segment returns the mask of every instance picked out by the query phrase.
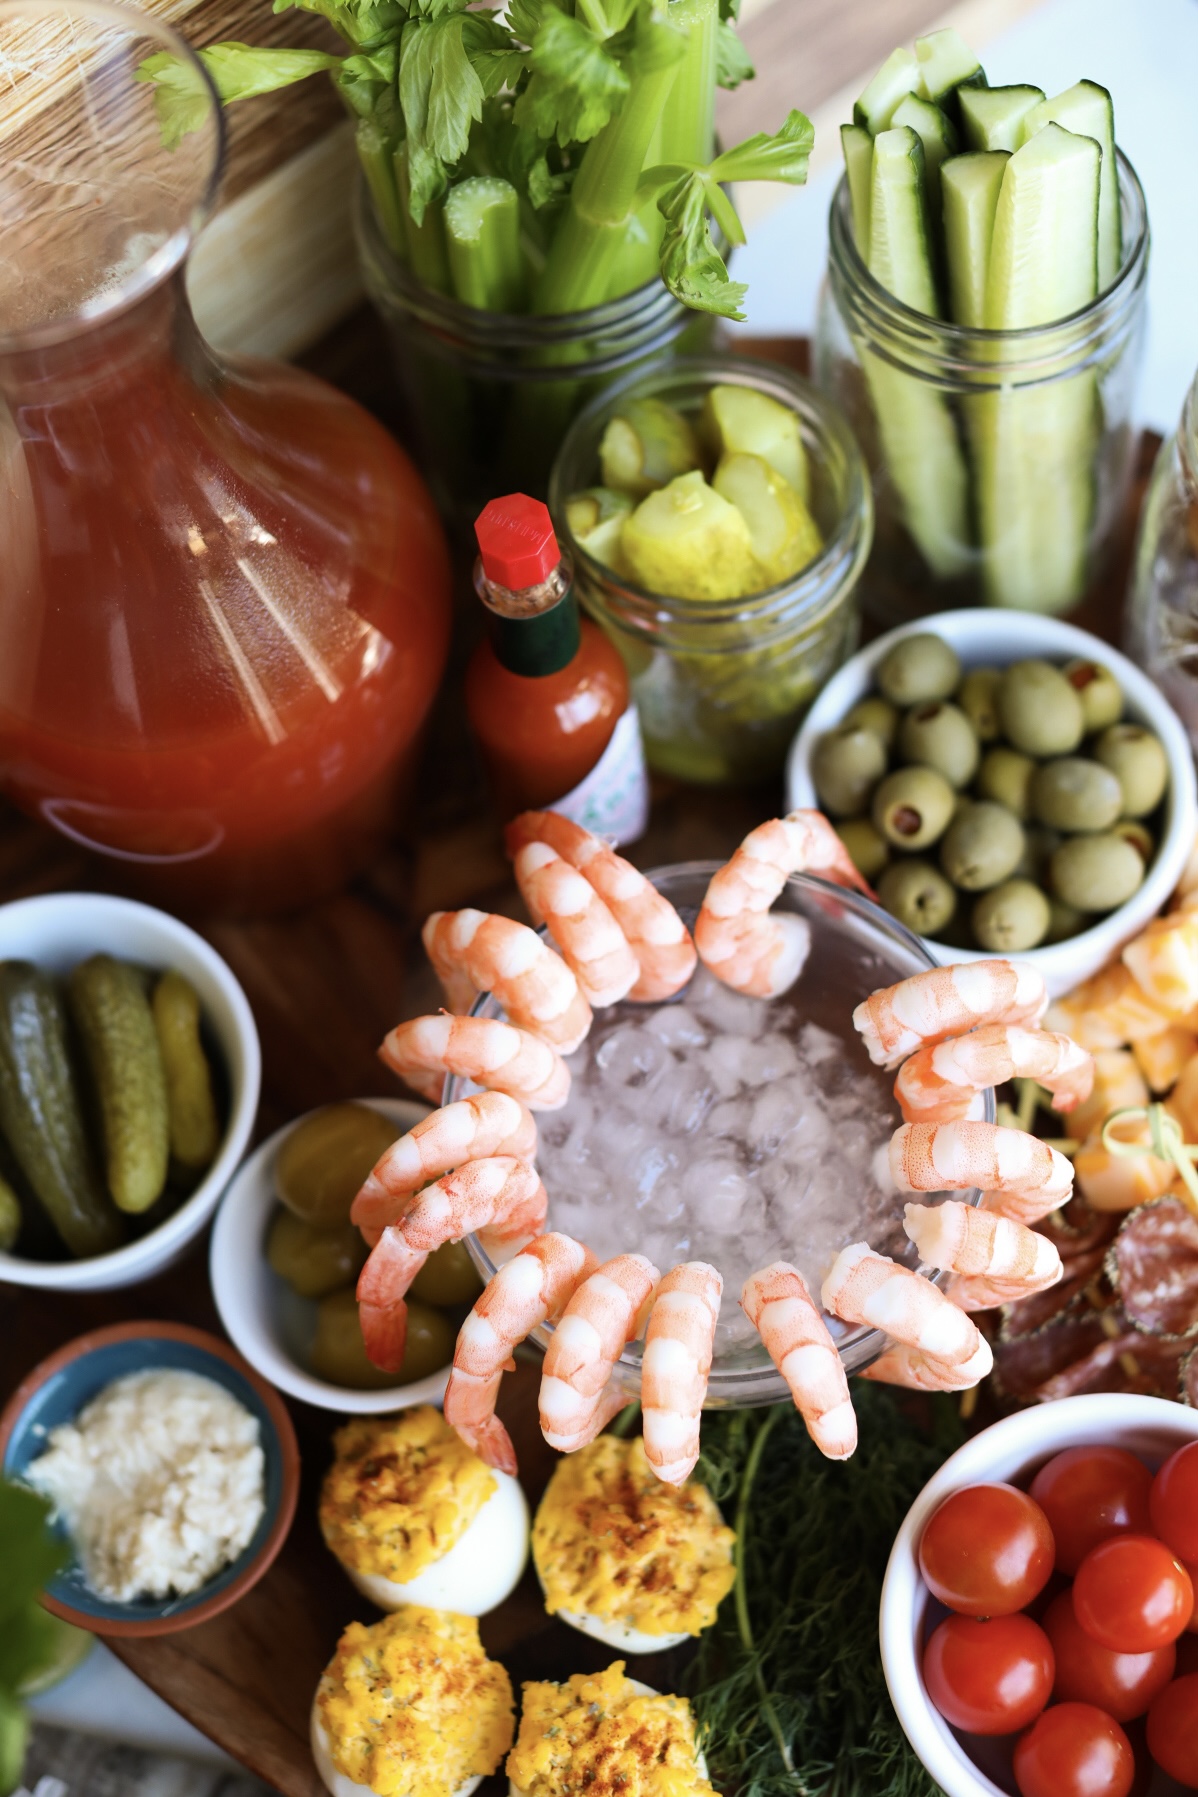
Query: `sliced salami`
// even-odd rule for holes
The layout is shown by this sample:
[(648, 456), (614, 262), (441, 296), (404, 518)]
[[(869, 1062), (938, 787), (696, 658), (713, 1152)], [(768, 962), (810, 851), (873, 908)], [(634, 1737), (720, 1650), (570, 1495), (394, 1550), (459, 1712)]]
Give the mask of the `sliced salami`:
[[(1084, 1253), (1076, 1253), (1063, 1261), (1063, 1277), (1054, 1286), (1003, 1307), (1000, 1340), (1014, 1341), (1040, 1330), (1057, 1318), (1074, 1310), (1088, 1286), (1103, 1270), (1105, 1247), (1097, 1246)], [(1046, 1234), (1041, 1225), (1037, 1225), (1037, 1232)]]
[(1121, 1316), (1118, 1334), (1108, 1335), (1098, 1312), (1086, 1312), (1058, 1320), (1036, 1334), (995, 1346), (995, 1379), (1004, 1394), (1022, 1403), (1042, 1402), (1084, 1393), (1114, 1391), (1153, 1394), (1173, 1398), (1178, 1394), (1179, 1369), (1188, 1344), (1153, 1337), (1131, 1328)]
[(1198, 1408), (1198, 1347), (1190, 1351), (1181, 1365), (1179, 1381), (1179, 1394), (1183, 1402)]
[(1109, 1277), (1119, 1294), (1122, 1308), (1134, 1327), (1166, 1339), (1185, 1339), (1198, 1335), (1198, 1219), (1182, 1200), (1167, 1196), (1142, 1205), (1126, 1218), (1108, 1253), (1106, 1266)]
[(995, 1345), (994, 1381), (1003, 1393), (1019, 1402), (1034, 1402), (1043, 1382), (1074, 1364), (1106, 1339), (1097, 1312), (1087, 1311), (1080, 1314), (1062, 1318), (1035, 1332), (1010, 1341), (1002, 1340)]
[(1035, 1225), (1037, 1232), (1046, 1235), (1056, 1246), (1068, 1273), (1070, 1258), (1105, 1246), (1112, 1240), (1119, 1226), (1119, 1214), (1094, 1210), (1076, 1195), (1060, 1210), (1041, 1220)]

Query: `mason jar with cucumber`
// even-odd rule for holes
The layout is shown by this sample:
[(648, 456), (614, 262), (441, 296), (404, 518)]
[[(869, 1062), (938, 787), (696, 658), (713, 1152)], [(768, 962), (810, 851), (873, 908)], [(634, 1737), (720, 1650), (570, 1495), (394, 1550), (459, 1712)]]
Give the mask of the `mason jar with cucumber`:
[(828, 277), (821, 302), (816, 354), (817, 380), (847, 408), (870, 462), (877, 510), (877, 541), (863, 590), (867, 607), (889, 620), (975, 601), (1060, 614), (1078, 604), (1095, 576), (1125, 497), (1134, 451), (1130, 404), (1143, 333), (1148, 233), (1142, 190), (1116, 143), (1112, 96), (1087, 79), (1052, 97), (1030, 84), (990, 87), (976, 57), (950, 27), (894, 51), (866, 86), (841, 134), (846, 172), (831, 211)]
[(558, 537), (573, 555), (576, 591), (584, 608), (607, 630), (625, 658), (650, 766), (658, 771), (702, 784), (735, 785), (765, 779), (779, 769), (797, 722), (831, 672), (852, 652), (857, 634), (856, 585), (870, 545), (872, 517), (868, 478), (859, 450), (840, 413), (800, 377), (772, 364), (728, 356), (676, 360), (620, 384), (582, 414), (567, 434), (555, 463), (549, 495)]

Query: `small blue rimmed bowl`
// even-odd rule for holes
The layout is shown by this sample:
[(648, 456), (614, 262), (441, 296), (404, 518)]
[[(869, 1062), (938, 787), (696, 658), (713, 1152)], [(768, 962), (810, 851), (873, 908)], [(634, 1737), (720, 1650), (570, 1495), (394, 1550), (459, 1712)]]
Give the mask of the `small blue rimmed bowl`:
[(74, 1560), (49, 1584), (42, 1600), (49, 1611), (82, 1628), (104, 1636), (148, 1637), (181, 1631), (208, 1619), (234, 1604), (263, 1576), (279, 1552), (294, 1516), (299, 1486), (299, 1453), (291, 1420), (281, 1398), (225, 1343), (204, 1331), (172, 1322), (140, 1321), (114, 1325), (79, 1336), (45, 1359), (22, 1381), (0, 1413), (0, 1468), (7, 1479), (21, 1481), (29, 1465), (44, 1452), (51, 1429), (74, 1419), (91, 1399), (118, 1377), (153, 1370), (182, 1370), (206, 1377), (223, 1387), (258, 1420), (265, 1463), (265, 1510), (254, 1536), (241, 1555), (189, 1596), (113, 1602), (91, 1592)]

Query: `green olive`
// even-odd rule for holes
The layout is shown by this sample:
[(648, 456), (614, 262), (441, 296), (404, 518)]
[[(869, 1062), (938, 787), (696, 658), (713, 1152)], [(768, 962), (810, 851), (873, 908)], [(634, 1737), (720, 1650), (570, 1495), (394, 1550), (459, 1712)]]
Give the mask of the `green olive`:
[(1044, 940), (1050, 924), (1050, 904), (1040, 887), (1028, 880), (1010, 879), (982, 894), (973, 907), (971, 921), (978, 946), (1004, 955), (1032, 950)]
[(441, 1311), (422, 1304), (409, 1302), (407, 1309), (407, 1337), (403, 1362), (399, 1373), (388, 1373), (371, 1363), (363, 1342), (356, 1299), (352, 1291), (344, 1290), (324, 1298), (318, 1306), (316, 1332), (309, 1356), (311, 1371), (323, 1380), (352, 1389), (381, 1389), (413, 1382), (448, 1365), (453, 1353), (453, 1328)]
[(890, 854), (889, 845), (871, 820), (866, 817), (840, 821), (835, 827), (855, 866), (864, 879), (873, 882), (887, 864)]
[(451, 1307), (472, 1303), (482, 1289), (482, 1282), (463, 1242), (448, 1243), (431, 1253), (410, 1287), (410, 1296), (425, 1304)]
[(21, 1232), (23, 1219), (22, 1209), (17, 1193), (5, 1178), (0, 1173), (0, 1251), (6, 1252), (11, 1251)]
[(1024, 851), (1024, 832), (1018, 819), (1004, 807), (991, 801), (980, 801), (967, 806), (951, 824), (941, 844), (939, 865), (954, 885), (965, 891), (981, 891), (997, 885), (1011, 876)]
[(1024, 851), (1014, 871), (1014, 877), (1032, 880), (1042, 885), (1046, 884), (1051, 857), (1062, 840), (1061, 833), (1035, 824), (1026, 824), (1024, 830), (1025, 842)]
[(869, 730), (880, 739), (888, 752), (892, 749), (899, 725), (900, 714), (897, 708), (879, 694), (869, 694), (850, 708), (841, 722)]
[(981, 667), (969, 671), (962, 680), (956, 695), (956, 702), (969, 721), (979, 742), (983, 744), (990, 744), (998, 739), (1000, 731), (997, 696), (1001, 675), (997, 668)]
[(1119, 781), (1111, 771), (1097, 762), (1078, 756), (1066, 756), (1044, 763), (1036, 769), (1030, 792), (1032, 810), (1039, 821), (1048, 827), (1071, 833), (1104, 831), (1109, 828), (1119, 816), (1124, 798)]
[(842, 724), (820, 737), (812, 755), (811, 770), (818, 797), (824, 810), (836, 817), (858, 817), (867, 807), (872, 789), (887, 771), (887, 753), (881, 739), (871, 731), (855, 724)]
[(1049, 894), (1050, 916), (1049, 926), (1044, 939), (1045, 945), (1068, 939), (1088, 927), (1090, 920), (1083, 911), (1066, 903), (1058, 897)]
[(1123, 697), (1119, 685), (1113, 674), (1102, 664), (1087, 659), (1075, 658), (1066, 663), (1063, 671), (1066, 678), (1077, 693), (1081, 701), (1086, 735), (1093, 734), (1118, 721), (1122, 717)]
[(1030, 757), (1001, 744), (989, 749), (983, 759), (978, 774), (977, 789), (980, 796), (1003, 805), (1021, 820), (1029, 815), (1029, 788), (1037, 765)]
[(979, 755), (978, 740), (964, 712), (950, 701), (931, 701), (907, 711), (900, 728), (898, 743), (900, 755), (905, 762), (933, 767), (942, 774), (955, 789), (966, 786), (977, 770)]
[(999, 714), (1004, 736), (1013, 747), (1038, 758), (1072, 753), (1084, 735), (1084, 717), (1080, 697), (1060, 670), (1039, 658), (1013, 663), (1003, 674), (998, 693)]
[(1133, 844), (1111, 833), (1069, 837), (1054, 853), (1050, 866), (1050, 878), (1053, 892), (1066, 903), (1086, 912), (1107, 912), (1125, 903), (1139, 887), (1144, 877), (1144, 864)]
[(918, 633), (904, 637), (891, 648), (879, 664), (875, 676), (877, 685), (883, 696), (901, 709), (927, 702), (949, 698), (959, 683), (961, 672), (959, 660), (949, 645), (936, 635), (929, 633)]
[(277, 1195), (287, 1207), (304, 1220), (325, 1227), (347, 1222), (351, 1203), (375, 1164), (402, 1131), (390, 1120), (365, 1105), (342, 1103), (328, 1106), (301, 1121), (285, 1139), (277, 1154), (274, 1172)]
[(1131, 843), (1139, 854), (1146, 867), (1153, 861), (1156, 845), (1153, 836), (1143, 823), (1135, 819), (1122, 819), (1112, 826), (1112, 833)]
[(930, 768), (912, 767), (898, 770), (885, 777), (874, 792), (871, 819), (884, 838), (894, 846), (913, 851), (927, 847), (937, 840), (947, 827), (953, 810), (954, 791), (943, 775)]
[(272, 1269), (303, 1297), (317, 1299), (354, 1283), (365, 1261), (368, 1250), (360, 1232), (348, 1223), (325, 1229), (309, 1223), (281, 1206), (274, 1216), (267, 1240), (267, 1259)]
[(951, 921), (956, 908), (956, 895), (951, 885), (933, 865), (920, 859), (905, 857), (888, 865), (877, 884), (878, 898), (886, 910), (918, 935), (935, 936)]
[(1094, 745), (1094, 757), (1116, 776), (1121, 786), (1123, 798), (1123, 816), (1131, 818), (1144, 817), (1153, 811), (1163, 796), (1168, 780), (1168, 766), (1165, 751), (1158, 738), (1142, 726), (1132, 723), (1117, 723), (1104, 730)]

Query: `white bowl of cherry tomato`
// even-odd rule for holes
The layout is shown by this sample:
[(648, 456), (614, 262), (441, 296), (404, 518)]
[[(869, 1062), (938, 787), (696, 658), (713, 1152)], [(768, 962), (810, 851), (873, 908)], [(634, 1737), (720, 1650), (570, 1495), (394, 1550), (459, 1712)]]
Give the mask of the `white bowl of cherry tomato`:
[(904, 1732), (932, 1778), (951, 1797), (1161, 1797), (1198, 1788), (1198, 1411), (1149, 1396), (1102, 1394), (1069, 1398), (1020, 1412), (979, 1433), (947, 1461), (915, 1501), (895, 1540), (881, 1598), (880, 1639), (887, 1684)]

